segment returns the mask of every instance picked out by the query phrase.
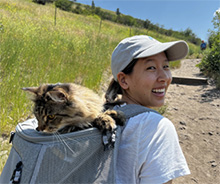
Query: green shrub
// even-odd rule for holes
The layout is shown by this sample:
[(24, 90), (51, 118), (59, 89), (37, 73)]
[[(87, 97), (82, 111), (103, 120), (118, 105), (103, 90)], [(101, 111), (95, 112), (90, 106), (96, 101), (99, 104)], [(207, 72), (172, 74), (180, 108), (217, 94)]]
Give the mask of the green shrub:
[(199, 65), (201, 71), (207, 75), (216, 79), (219, 77), (220, 69), (220, 42), (219, 36), (217, 37), (216, 37), (215, 41), (212, 47), (209, 51), (205, 53), (205, 55), (202, 60), (202, 61)]
[(33, 0), (34, 3), (36, 3), (44, 5), (46, 4), (46, 0)]
[(67, 11), (71, 11), (72, 3), (71, 1), (67, 0), (57, 0), (56, 2), (55, 0), (55, 5), (56, 7), (61, 9), (62, 10)]
[(210, 50), (206, 51), (204, 54), (204, 56), (201, 63), (199, 65), (200, 70), (205, 74), (211, 77), (216, 80), (217, 87), (220, 88), (220, 66), (220, 13), (218, 12), (216, 12), (216, 16), (214, 18), (212, 22), (213, 22), (214, 28), (215, 30), (211, 32), (209, 40), (210, 43), (211, 41), (211, 46)]
[(39, 4), (45, 5), (47, 3), (54, 3), (52, 2), (56, 0), (32, 0), (32, 2)]

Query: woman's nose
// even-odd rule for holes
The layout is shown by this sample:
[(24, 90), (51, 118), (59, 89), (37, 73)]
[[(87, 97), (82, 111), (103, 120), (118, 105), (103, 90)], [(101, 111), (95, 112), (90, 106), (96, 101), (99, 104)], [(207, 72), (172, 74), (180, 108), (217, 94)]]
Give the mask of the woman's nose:
[(159, 72), (158, 77), (158, 81), (160, 82), (164, 82), (171, 81), (172, 77), (171, 72), (168, 70), (161, 69)]

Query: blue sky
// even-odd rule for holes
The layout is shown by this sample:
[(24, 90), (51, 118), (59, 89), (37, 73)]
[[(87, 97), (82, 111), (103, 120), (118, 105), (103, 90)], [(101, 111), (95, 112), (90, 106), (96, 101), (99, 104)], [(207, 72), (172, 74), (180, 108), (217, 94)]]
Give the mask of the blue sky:
[[(200, 38), (207, 41), (208, 39), (208, 29), (213, 29), (212, 19), (216, 10), (220, 9), (220, 0), (94, 0), (95, 6), (114, 11), (114, 13), (118, 7), (120, 12), (126, 15), (130, 15), (136, 18), (144, 20), (148, 19), (155, 24), (163, 25), (165, 29), (172, 29), (176, 31), (183, 31), (189, 28)], [(77, 2), (90, 5), (92, 4), (92, 0), (77, 0)]]

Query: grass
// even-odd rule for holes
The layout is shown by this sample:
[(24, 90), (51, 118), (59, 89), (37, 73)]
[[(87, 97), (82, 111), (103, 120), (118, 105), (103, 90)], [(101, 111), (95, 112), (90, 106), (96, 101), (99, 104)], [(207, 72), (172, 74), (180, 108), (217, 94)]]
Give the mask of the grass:
[[(110, 59), (112, 51), (119, 41), (126, 37), (138, 34), (147, 34), (162, 41), (172, 41), (176, 39), (155, 33), (151, 31), (123, 26), (106, 21), (102, 21), (101, 30), (99, 30), (100, 24), (100, 19), (96, 16), (84, 16), (57, 10), (56, 27), (54, 24), (54, 4), (44, 6), (33, 3), (29, 0), (1, 0), (0, 3), (0, 101), (0, 135), (8, 135), (10, 131), (14, 130), (17, 123), (25, 120), (31, 113), (32, 105), (25, 92), (21, 90), (22, 87), (37, 86), (42, 83), (75, 82), (84, 85), (98, 92), (100, 90), (100, 86), (107, 77), (103, 78), (103, 73), (110, 70)], [(189, 43), (192, 54), (197, 52), (197, 47)], [(2, 144), (1, 151), (4, 150), (7, 152), (8, 144)], [(1, 159), (0, 164), (0, 172), (6, 160)]]
[(11, 129), (10, 125), (15, 126), (19, 119), (29, 113), (29, 103), (24, 93), (21, 88), (27, 86), (35, 86), (44, 83), (69, 82), (80, 81), (80, 83), (96, 90), (98, 89), (102, 74), (109, 65), (109, 58), (108, 51), (113, 49), (115, 45), (114, 39), (106, 35), (97, 35), (97, 26), (92, 18), (89, 18), (80, 16), (76, 17), (69, 13), (58, 11), (57, 27), (53, 25), (53, 9), (49, 6), (40, 6), (33, 3), (29, 3), (25, 1), (4, 1), (0, 3), (3, 8), (2, 20), (1, 24), (5, 27), (0, 36), (1, 65), (0, 67), (1, 73), (1, 129), (6, 130)]
[(3, 139), (1, 136), (0, 139), (1, 143), (0, 148), (0, 158), (1, 156), (0, 165), (0, 175), (1, 173), (1, 172), (4, 166), (10, 152), (11, 147), (11, 143), (10, 145), (7, 137), (8, 136), (3, 136)]

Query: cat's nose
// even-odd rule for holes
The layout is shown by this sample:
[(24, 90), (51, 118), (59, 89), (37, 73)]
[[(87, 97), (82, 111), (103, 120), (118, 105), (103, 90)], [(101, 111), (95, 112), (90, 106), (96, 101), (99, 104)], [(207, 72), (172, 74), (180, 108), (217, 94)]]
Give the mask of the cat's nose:
[(44, 131), (45, 127), (44, 124), (43, 126), (39, 126), (37, 127), (37, 131)]

